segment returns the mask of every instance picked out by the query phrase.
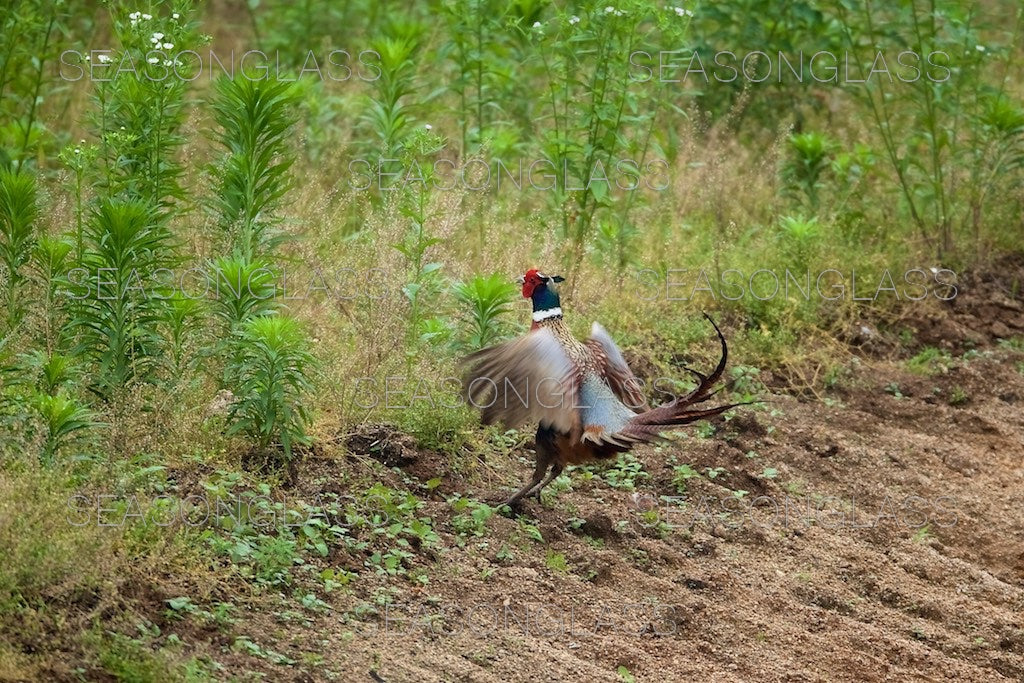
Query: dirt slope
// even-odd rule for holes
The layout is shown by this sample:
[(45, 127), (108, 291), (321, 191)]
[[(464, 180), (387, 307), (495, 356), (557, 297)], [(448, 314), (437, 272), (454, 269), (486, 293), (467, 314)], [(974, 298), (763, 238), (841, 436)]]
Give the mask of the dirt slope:
[[(1024, 377), (1015, 367), (1022, 355), (999, 349), (932, 377), (911, 375), (893, 363), (865, 364), (846, 383), (831, 407), (778, 395), (771, 412), (749, 413), (724, 424), (712, 439), (690, 438), (658, 452), (648, 447), (637, 454), (651, 476), (630, 493), (573, 473), (572, 488), (526, 508), (546, 542), (520, 541), (522, 527), (516, 521), (495, 516), (480, 541), (437, 557), (424, 590), (401, 588), (389, 594), (394, 606), (345, 622), (361, 600), (352, 595), (338, 600), (332, 611), (301, 632), (268, 625), (263, 638), (279, 633), (278, 651), (321, 651), (324, 665), (306, 674), (275, 667), (277, 675), (303, 680), (468, 681), (614, 681), (630, 675), (639, 681), (694, 680), (750, 681), (937, 680), (975, 681), (1024, 680), (1024, 513), (1019, 500), (1024, 487)], [(670, 456), (697, 469), (724, 467), (719, 475), (688, 478), (684, 509), (656, 498), (676, 495)], [(409, 469), (419, 478), (451, 476), (445, 462), (425, 456)], [(437, 521), (449, 516), (444, 483), (426, 509)], [(362, 600), (373, 593), (373, 579), (360, 579)], [(514, 558), (501, 556), (502, 541), (508, 541)], [(306, 464), (321, 471), (333, 463)]]

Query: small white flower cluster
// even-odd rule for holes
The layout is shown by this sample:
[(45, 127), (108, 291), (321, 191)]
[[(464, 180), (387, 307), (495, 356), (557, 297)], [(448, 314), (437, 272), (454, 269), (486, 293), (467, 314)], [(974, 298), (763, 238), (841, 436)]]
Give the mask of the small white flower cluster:
[(542, 26), (541, 22), (537, 21), (539, 22), (535, 22), (532, 27), (534, 29), (540, 29), (543, 27)]
[(569, 24), (572, 25), (578, 24), (580, 22), (580, 18), (577, 16), (573, 15), (569, 20)]
[(978, 44), (980, 45), (976, 45), (976, 50), (979, 52), (983, 53), (986, 51), (986, 47), (983, 45)]
[[(162, 65), (166, 67), (172, 67), (180, 66), (182, 63), (177, 59), (172, 60), (168, 59), (162, 60)], [(156, 65), (160, 62), (159, 58), (155, 57), (149, 57), (146, 61), (150, 64)]]
[(141, 20), (143, 21), (147, 21), (152, 19), (152, 15), (145, 13), (140, 12), (136, 11), (129, 14), (130, 23), (134, 26)]
[(164, 50), (169, 50), (174, 47), (173, 43), (167, 42), (161, 42), (165, 36), (160, 32), (154, 32), (151, 37), (151, 43), (153, 43), (155, 47), (159, 48), (162, 46)]
[(690, 10), (681, 7), (675, 6), (670, 7), (666, 5), (663, 9), (673, 11), (677, 16), (682, 17), (693, 17), (694, 13)]
[(103, 64), (106, 64), (111, 62), (112, 61), (111, 57), (105, 54), (99, 54), (97, 57), (99, 62)]
[(614, 16), (620, 17), (625, 15), (625, 11), (616, 8), (612, 6), (605, 6), (605, 14), (614, 14)]

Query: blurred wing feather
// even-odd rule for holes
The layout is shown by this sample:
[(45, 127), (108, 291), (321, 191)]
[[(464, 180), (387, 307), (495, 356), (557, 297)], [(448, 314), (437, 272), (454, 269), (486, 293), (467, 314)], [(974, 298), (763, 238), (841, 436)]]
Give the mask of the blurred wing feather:
[(480, 350), (466, 357), (462, 363), (468, 368), (463, 381), (464, 395), (471, 405), (481, 410), (483, 423), (490, 424), (499, 421), (509, 427), (517, 427), (528, 422), (537, 422), (567, 433), (578, 423), (577, 413), (573, 408), (575, 401), (576, 369), (551, 331), (542, 328), (531, 332), (522, 338)]

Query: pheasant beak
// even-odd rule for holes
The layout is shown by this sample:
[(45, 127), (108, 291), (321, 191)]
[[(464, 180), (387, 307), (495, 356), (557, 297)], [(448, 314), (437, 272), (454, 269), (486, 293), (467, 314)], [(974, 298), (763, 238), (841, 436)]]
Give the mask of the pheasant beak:
[(525, 278), (524, 276), (520, 276), (516, 278), (515, 282), (520, 285), (526, 284), (525, 283)]

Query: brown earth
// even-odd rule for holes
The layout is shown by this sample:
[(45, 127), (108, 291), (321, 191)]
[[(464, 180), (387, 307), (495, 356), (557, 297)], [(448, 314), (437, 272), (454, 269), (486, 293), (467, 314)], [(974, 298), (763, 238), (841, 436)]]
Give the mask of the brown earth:
[[(272, 680), (477, 681), (617, 681), (621, 666), (639, 681), (1024, 680), (1024, 515), (1019, 502), (1024, 486), (1024, 377), (1016, 367), (1024, 355), (999, 349), (931, 377), (910, 374), (891, 363), (862, 364), (844, 383), (831, 406), (775, 395), (769, 410), (739, 414), (709, 439), (690, 437), (657, 452), (650, 447), (636, 453), (650, 477), (628, 492), (572, 472), (570, 489), (526, 506), (524, 516), (537, 524), (544, 543), (528, 539), (518, 521), (498, 516), (488, 521), (486, 535), (468, 540), (465, 549), (419, 555), (416, 562), (430, 571), (426, 587), (365, 575), (324, 614), (301, 627), (254, 612), (239, 631), (274, 651), (302, 660), (302, 652), (324, 657), (315, 667), (277, 666), (240, 655), (216, 659), (266, 671)], [(401, 458), (416, 480), (443, 479), (422, 512), (432, 517), (447, 546), (454, 546), (445, 496), (455, 491), (485, 499), (496, 491), (472, 488), (436, 453)], [(669, 456), (696, 469), (724, 467), (718, 476), (689, 478), (684, 509), (656, 497), (678, 495)], [(298, 488), (311, 490), (351, 461), (309, 457), (300, 468)], [(529, 472), (525, 462), (520, 466), (494, 465), (511, 478), (502, 483), (507, 491)], [(367, 612), (365, 606), (384, 590), (393, 606)], [(392, 444), (382, 449), (388, 459), (408, 448)], [(389, 441), (379, 427), (360, 432), (371, 435)]]

